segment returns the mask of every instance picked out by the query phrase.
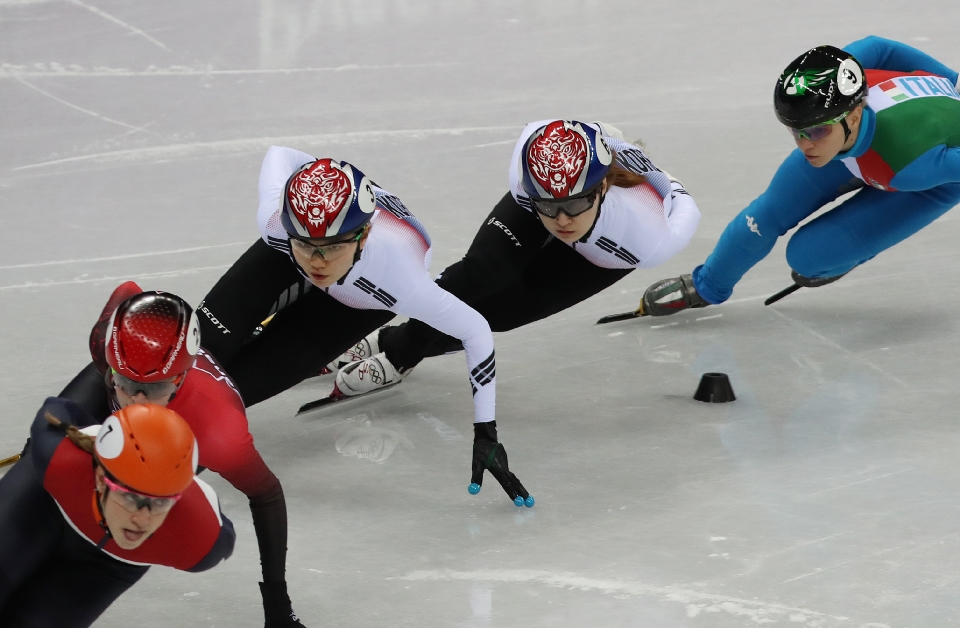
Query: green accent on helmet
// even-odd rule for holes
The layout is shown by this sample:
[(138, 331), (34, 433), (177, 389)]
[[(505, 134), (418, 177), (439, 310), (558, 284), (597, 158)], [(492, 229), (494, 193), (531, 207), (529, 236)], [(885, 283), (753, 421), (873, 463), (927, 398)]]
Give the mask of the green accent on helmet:
[(790, 96), (803, 96), (810, 89), (818, 87), (835, 78), (837, 72), (837, 68), (827, 68), (823, 69), (809, 69), (798, 71), (792, 73), (784, 79), (783, 86), (785, 93)]

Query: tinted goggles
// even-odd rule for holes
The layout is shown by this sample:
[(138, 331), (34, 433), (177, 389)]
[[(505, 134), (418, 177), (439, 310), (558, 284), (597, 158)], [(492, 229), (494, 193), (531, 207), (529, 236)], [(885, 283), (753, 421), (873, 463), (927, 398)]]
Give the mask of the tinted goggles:
[(112, 369), (108, 372), (110, 383), (115, 387), (119, 388), (132, 398), (141, 392), (148, 399), (161, 399), (176, 392), (185, 377), (185, 373), (180, 375), (171, 380), (145, 383), (130, 379)]
[(290, 244), (293, 251), (308, 259), (318, 254), (323, 259), (329, 261), (341, 257), (350, 250), (349, 244), (360, 241), (364, 231), (361, 231), (347, 239), (322, 245), (316, 245), (308, 241), (295, 238), (290, 238)]
[(805, 139), (811, 141), (818, 141), (830, 134), (832, 125), (837, 123), (846, 118), (849, 112), (846, 112), (836, 118), (816, 125), (800, 129), (789, 127), (788, 128), (795, 140)]
[(586, 195), (571, 199), (555, 200), (531, 199), (533, 205), (537, 212), (549, 218), (555, 218), (562, 212), (570, 217), (574, 217), (583, 213), (592, 208), (599, 192), (599, 187)]
[(165, 497), (155, 497), (141, 494), (121, 485), (104, 475), (103, 480), (109, 488), (112, 495), (116, 495), (116, 502), (128, 512), (135, 513), (145, 507), (153, 514), (164, 514), (170, 511), (177, 501), (181, 500), (182, 494)]

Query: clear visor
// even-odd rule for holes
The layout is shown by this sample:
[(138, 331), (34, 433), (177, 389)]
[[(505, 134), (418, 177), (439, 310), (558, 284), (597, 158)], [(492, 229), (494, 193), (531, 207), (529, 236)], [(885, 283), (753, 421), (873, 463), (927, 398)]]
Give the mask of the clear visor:
[(134, 513), (145, 507), (153, 514), (164, 514), (170, 511), (177, 501), (181, 499), (183, 493), (165, 497), (155, 497), (136, 492), (112, 480), (105, 475), (103, 479), (119, 505), (129, 512)]
[(146, 383), (133, 380), (111, 369), (109, 373), (113, 386), (119, 388), (130, 397), (134, 397), (138, 394), (142, 393), (147, 399), (161, 399), (176, 392), (184, 378), (184, 373), (170, 380)]

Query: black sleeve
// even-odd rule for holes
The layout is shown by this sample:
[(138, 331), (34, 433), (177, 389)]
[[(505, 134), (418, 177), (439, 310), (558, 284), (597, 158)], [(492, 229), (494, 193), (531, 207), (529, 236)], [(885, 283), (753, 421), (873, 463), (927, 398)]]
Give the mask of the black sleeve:
[(81, 370), (67, 386), (59, 393), (58, 397), (71, 400), (88, 413), (92, 418), (94, 423), (102, 423), (111, 413), (109, 401), (109, 395), (103, 376), (95, 363), (91, 362), (88, 366)]
[(272, 248), (259, 238), (225, 273), (197, 307), (197, 314), (200, 324), (203, 347), (225, 366), (229, 364), (246, 342), (250, 340), (258, 325), (272, 313), (295, 301), (306, 288), (303, 278), (288, 255)]
[(85, 410), (70, 400), (56, 397), (48, 397), (36, 415), (31, 427), (29, 448), (32, 452), (32, 459), (39, 478), (43, 478), (50, 460), (65, 436), (64, 431), (49, 424), (46, 418), (48, 413), (65, 424), (81, 427), (92, 425), (97, 423)]
[[(436, 280), (437, 284), (472, 307), (485, 298), (520, 282), (525, 270), (540, 253), (544, 245), (551, 240), (551, 236), (535, 213), (519, 205), (508, 192), (497, 204), (481, 225), (465, 256), (444, 270)], [(417, 320), (411, 320), (398, 326), (385, 328), (379, 337), (380, 345), (391, 362), (398, 368), (412, 368), (424, 358), (463, 348), (458, 340), (444, 334)]]
[(285, 562), (287, 550), (287, 514), (284, 493), (278, 481), (274, 488), (264, 494), (251, 497), (249, 501), (255, 531), (260, 552), (263, 581), (268, 583), (285, 581)]

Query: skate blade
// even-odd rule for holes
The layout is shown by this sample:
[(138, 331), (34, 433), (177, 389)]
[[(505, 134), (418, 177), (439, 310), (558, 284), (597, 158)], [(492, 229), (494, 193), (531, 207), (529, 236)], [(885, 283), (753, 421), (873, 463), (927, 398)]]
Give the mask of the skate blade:
[(794, 284), (775, 294), (770, 297), (764, 301), (764, 305), (768, 306), (780, 300), (798, 290), (802, 287), (794, 282)]
[(344, 402), (357, 400), (389, 390), (402, 383), (402, 380), (396, 382), (366, 393), (351, 396), (330, 394), (332, 395), (314, 401), (303, 404), (295, 414), (298, 415)]
[(599, 325), (641, 317), (646, 315), (639, 309), (638, 310), (605, 316), (599, 319), (595, 324)]
[(16, 455), (5, 458), (0, 461), (0, 468), (2, 468), (13, 464), (20, 460), (21, 456), (20, 454), (16, 454)]

